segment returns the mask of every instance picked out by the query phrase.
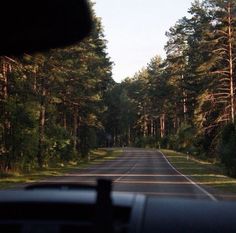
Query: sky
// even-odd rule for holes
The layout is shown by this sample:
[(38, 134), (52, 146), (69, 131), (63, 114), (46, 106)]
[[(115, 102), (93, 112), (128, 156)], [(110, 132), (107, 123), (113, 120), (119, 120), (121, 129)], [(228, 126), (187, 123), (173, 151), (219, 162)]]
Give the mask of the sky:
[(164, 47), (167, 41), (167, 38), (164, 33), (181, 18), (188, 15), (187, 12), (191, 5), (192, 0), (93, 0), (96, 2), (95, 9), (97, 16), (102, 18), (102, 23), (104, 27), (104, 31), (105, 37), (108, 42), (107, 46), (109, 55), (114, 63), (113, 72), (113, 78), (117, 83), (128, 77), (132, 77), (135, 73), (148, 64), (152, 57), (159, 55), (164, 58), (165, 56)]

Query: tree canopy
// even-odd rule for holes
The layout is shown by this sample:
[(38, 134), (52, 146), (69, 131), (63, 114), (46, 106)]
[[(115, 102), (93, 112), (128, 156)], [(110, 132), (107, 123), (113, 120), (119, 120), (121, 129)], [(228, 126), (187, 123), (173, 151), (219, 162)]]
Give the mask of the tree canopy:
[(112, 64), (106, 50), (106, 44), (100, 19), (96, 17), (95, 12), (93, 12), (94, 27), (90, 36), (80, 43), (63, 49), (56, 49), (52, 50), (47, 53), (40, 53), (31, 55), (25, 54), (21, 57), (0, 57), (1, 72), (0, 81), (1, 98), (0, 107), (1, 112), (0, 125), (0, 162), (2, 170), (6, 170), (21, 166), (20, 167), (24, 168), (29, 166), (33, 167), (37, 166), (41, 167), (47, 165), (52, 160), (57, 159), (63, 161), (80, 158), (87, 155), (90, 149), (98, 146), (97, 133), (103, 130), (102, 119), (102, 115), (105, 111), (104, 96), (110, 86), (114, 84), (112, 77)]

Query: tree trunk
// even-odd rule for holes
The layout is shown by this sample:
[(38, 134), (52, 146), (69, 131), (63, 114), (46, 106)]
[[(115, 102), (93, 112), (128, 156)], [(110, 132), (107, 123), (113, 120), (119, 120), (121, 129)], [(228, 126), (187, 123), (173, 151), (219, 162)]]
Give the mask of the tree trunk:
[(127, 145), (128, 147), (131, 143), (131, 126), (129, 124), (128, 129), (128, 141)]
[(229, 0), (228, 7), (228, 37), (229, 55), (229, 65), (230, 83), (230, 95), (231, 113), (231, 122), (234, 123), (235, 121), (235, 111), (234, 94), (234, 80), (233, 63), (233, 46), (232, 44), (233, 40), (232, 29), (233, 31), (232, 18), (232, 6), (230, 1)]
[(73, 119), (73, 150), (76, 151), (77, 151), (77, 140), (78, 124), (78, 106), (74, 106)]
[(9, 113), (5, 108), (5, 106), (9, 96), (8, 95), (8, 85), (9, 87), (8, 80), (8, 74), (7, 76), (8, 70), (8, 65), (6, 62), (4, 57), (2, 57), (2, 76), (3, 82), (2, 89), (3, 107), (2, 105), (3, 115), (3, 132), (4, 130), (3, 137), (3, 141), (4, 151), (7, 158), (5, 166), (5, 171), (11, 168), (10, 148), (10, 144), (9, 139), (10, 141), (11, 123), (9, 117)]
[(178, 131), (179, 127), (179, 119), (176, 113), (175, 116), (173, 120), (173, 123), (174, 133), (175, 135)]
[(162, 114), (160, 118), (160, 137), (163, 138), (164, 138), (165, 134), (165, 114)]
[[(187, 120), (187, 96), (185, 91), (183, 88), (182, 92), (183, 102), (183, 110), (184, 122), (188, 121)], [(182, 81), (184, 84), (184, 77), (182, 74)]]
[(66, 131), (67, 129), (67, 117), (65, 111), (63, 114), (63, 127)]
[(46, 89), (44, 84), (44, 80), (43, 79), (42, 86), (42, 93), (40, 107), (39, 127), (39, 133), (38, 148), (38, 152), (37, 156), (38, 162), (38, 166), (41, 168), (43, 165), (44, 146), (45, 144), (45, 120), (46, 108), (45, 104), (46, 93)]
[(147, 119), (147, 115), (145, 114), (143, 118), (143, 135), (145, 138), (148, 134), (148, 126)]

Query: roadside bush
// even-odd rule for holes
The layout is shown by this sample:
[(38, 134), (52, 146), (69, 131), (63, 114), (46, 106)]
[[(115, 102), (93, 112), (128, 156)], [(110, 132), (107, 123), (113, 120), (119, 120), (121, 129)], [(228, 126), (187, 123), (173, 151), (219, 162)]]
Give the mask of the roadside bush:
[(160, 147), (160, 143), (159, 140), (154, 137), (150, 136), (146, 136), (148, 137), (141, 137), (136, 139), (135, 144), (136, 147), (145, 148), (158, 148)]
[(51, 126), (47, 128), (47, 132), (46, 130), (47, 135), (45, 145), (46, 143), (46, 161), (44, 162), (55, 161), (68, 161), (72, 159), (73, 159), (73, 147), (71, 144), (71, 137), (68, 132), (64, 128), (59, 126), (60, 125), (51, 124)]
[(229, 175), (235, 177), (236, 177), (236, 129), (234, 125), (233, 124), (229, 124), (224, 128), (222, 132), (220, 141), (219, 146), (219, 154), (221, 161), (225, 166)]
[(82, 157), (83, 158), (84, 158), (88, 157), (90, 149), (94, 149), (98, 147), (97, 138), (97, 136), (95, 128), (90, 127), (87, 125), (83, 125), (80, 130), (79, 145), (79, 152)]
[(169, 140), (169, 138), (168, 137), (164, 137), (160, 139), (159, 140), (159, 147), (162, 148), (169, 149), (169, 143), (170, 145)]
[(196, 138), (196, 134), (195, 130), (193, 126), (188, 124), (183, 124), (178, 131), (176, 136), (175, 139), (175, 148), (176, 150), (184, 152), (188, 152), (192, 154), (195, 154), (196, 150), (195, 144)]

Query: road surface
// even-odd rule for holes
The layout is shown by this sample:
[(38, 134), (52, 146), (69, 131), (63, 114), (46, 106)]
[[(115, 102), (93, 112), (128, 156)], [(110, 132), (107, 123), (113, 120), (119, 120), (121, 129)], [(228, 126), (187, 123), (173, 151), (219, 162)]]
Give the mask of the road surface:
[(48, 181), (67, 182), (75, 182), (88, 184), (95, 183), (97, 178), (107, 178), (113, 180), (114, 188), (115, 191), (128, 192), (135, 192), (150, 195), (156, 195), (162, 197), (178, 197), (200, 199), (210, 199), (216, 201), (215, 197), (203, 188), (198, 185), (188, 177), (185, 176), (179, 172), (173, 167), (162, 153), (155, 150), (137, 149), (125, 149), (123, 155), (115, 159), (107, 161), (101, 164), (97, 164), (93, 165), (88, 168), (84, 168), (78, 169), (71, 173), (64, 176), (51, 179)]

